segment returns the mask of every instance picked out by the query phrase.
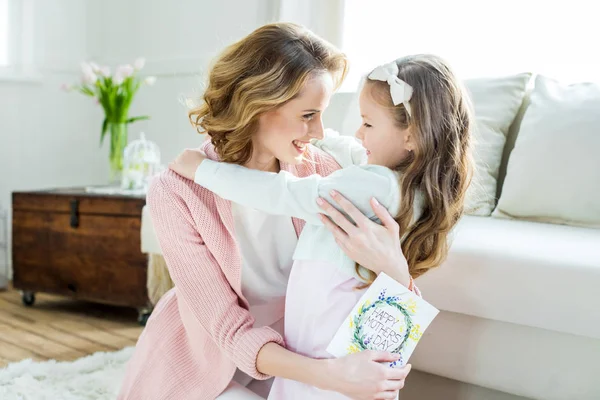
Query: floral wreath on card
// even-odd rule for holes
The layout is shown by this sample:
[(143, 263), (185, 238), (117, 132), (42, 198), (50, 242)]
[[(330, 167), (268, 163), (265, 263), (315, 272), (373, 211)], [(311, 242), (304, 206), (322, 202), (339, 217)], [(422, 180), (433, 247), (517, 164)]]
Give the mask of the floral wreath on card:
[[(353, 330), (352, 342), (348, 350), (350, 353), (354, 353), (369, 349), (370, 339), (363, 330), (363, 324), (374, 309), (389, 306), (398, 309), (404, 317), (405, 331), (401, 343), (391, 353), (401, 354), (409, 339), (418, 341), (422, 335), (419, 323), (415, 325), (411, 317), (416, 314), (417, 303), (412, 299), (405, 301), (401, 301), (399, 295), (393, 296), (386, 296), (386, 289), (383, 289), (380, 293), (377, 300), (371, 304), (368, 300), (360, 306), (357, 314), (350, 322), (350, 326)], [(403, 364), (402, 358), (390, 364), (390, 366), (396, 366), (397, 363)]]

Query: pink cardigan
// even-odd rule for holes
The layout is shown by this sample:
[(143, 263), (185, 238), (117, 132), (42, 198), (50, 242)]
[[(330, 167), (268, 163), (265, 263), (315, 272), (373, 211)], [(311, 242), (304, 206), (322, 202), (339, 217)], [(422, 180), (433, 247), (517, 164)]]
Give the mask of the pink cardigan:
[[(158, 239), (175, 286), (160, 299), (139, 339), (133, 356), (128, 366), (118, 399), (153, 400), (178, 399), (211, 400), (216, 398), (230, 382), (237, 367), (257, 380), (270, 378), (256, 370), (256, 361), (259, 350), (269, 341), (284, 345), (282, 337), (269, 327), (253, 328), (254, 318), (248, 311), (248, 303), (241, 292), (241, 259), (234, 236), (234, 224), (230, 203), (202, 187), (170, 171), (166, 171), (153, 181), (147, 196), (147, 200)], [(281, 168), (301, 177), (316, 173), (325, 176), (338, 169), (338, 165), (332, 157), (311, 146), (306, 162), (298, 166), (282, 164)], [(217, 155), (210, 143), (206, 142), (203, 147), (209, 158), (216, 159)], [(298, 235), (304, 224), (301, 220), (292, 219)]]

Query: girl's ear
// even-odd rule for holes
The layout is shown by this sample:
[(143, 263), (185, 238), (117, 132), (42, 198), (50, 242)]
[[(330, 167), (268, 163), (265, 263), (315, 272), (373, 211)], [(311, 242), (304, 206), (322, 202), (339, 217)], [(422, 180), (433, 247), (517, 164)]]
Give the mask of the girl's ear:
[(410, 127), (406, 129), (404, 137), (405, 143), (405, 149), (410, 152), (414, 151), (415, 145), (414, 141), (414, 137), (412, 133), (412, 129)]

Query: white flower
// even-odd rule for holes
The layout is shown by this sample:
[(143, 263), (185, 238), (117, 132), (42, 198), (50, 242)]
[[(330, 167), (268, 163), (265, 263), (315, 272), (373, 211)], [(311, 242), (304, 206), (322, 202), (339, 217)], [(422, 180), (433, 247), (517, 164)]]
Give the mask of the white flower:
[(101, 75), (105, 77), (110, 77), (110, 68), (108, 66), (107, 66), (100, 67), (100, 71), (99, 69), (100, 75)]
[(93, 70), (92, 66), (91, 65), (84, 62), (81, 64), (82, 74), (83, 72), (82, 80), (84, 83), (92, 85), (97, 81), (97, 77)]
[(139, 71), (140, 70), (144, 67), (145, 63), (145, 59), (143, 58), (139, 58), (135, 60), (134, 65), (135, 70)]
[(92, 73), (88, 75), (84, 75), (82, 79), (83, 83), (91, 85), (94, 85), (97, 81), (98, 79), (96, 74)]
[(131, 76), (133, 75), (135, 71), (133, 67), (132, 66), (128, 64), (120, 67), (122, 75), (122, 76), (126, 78)]
[(124, 82), (125, 79), (133, 75), (134, 71), (134, 68), (130, 65), (123, 65), (118, 67), (116, 71), (114, 76), (113, 81), (116, 85), (119, 85)]
[(82, 61), (81, 66), (82, 74), (85, 75), (91, 73), (93, 73), (93, 70), (90, 64), (83, 62)]
[(148, 76), (143, 82), (149, 86), (153, 86), (155, 83), (157, 79), (155, 76)]
[(97, 74), (98, 73), (100, 72), (100, 68), (96, 63), (92, 62), (89, 63), (89, 64), (93, 72)]

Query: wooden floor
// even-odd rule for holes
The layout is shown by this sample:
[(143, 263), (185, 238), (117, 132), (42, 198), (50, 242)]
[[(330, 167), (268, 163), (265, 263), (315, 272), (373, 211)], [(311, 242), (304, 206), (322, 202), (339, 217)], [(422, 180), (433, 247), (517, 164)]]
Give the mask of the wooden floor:
[[(137, 324), (137, 310), (72, 300), (67, 298), (38, 293), (36, 297), (36, 303), (31, 307), (22, 306), (20, 293), (14, 290), (0, 291), (0, 369), (9, 363), (28, 358), (40, 361), (49, 359), (66, 360), (73, 360), (98, 351), (115, 351), (134, 344), (143, 329)], [(437, 400), (441, 398), (448, 399), (525, 400), (525, 399), (427, 374), (417, 371), (413, 371), (402, 398), (406, 400)]]
[(22, 305), (20, 292), (10, 289), (6, 291), (0, 290), (0, 369), (9, 363), (29, 358), (36, 360), (73, 360), (100, 351), (115, 351), (135, 344), (143, 328), (137, 322), (137, 310), (73, 300), (68, 298), (39, 293), (36, 294), (36, 302), (31, 308)]

